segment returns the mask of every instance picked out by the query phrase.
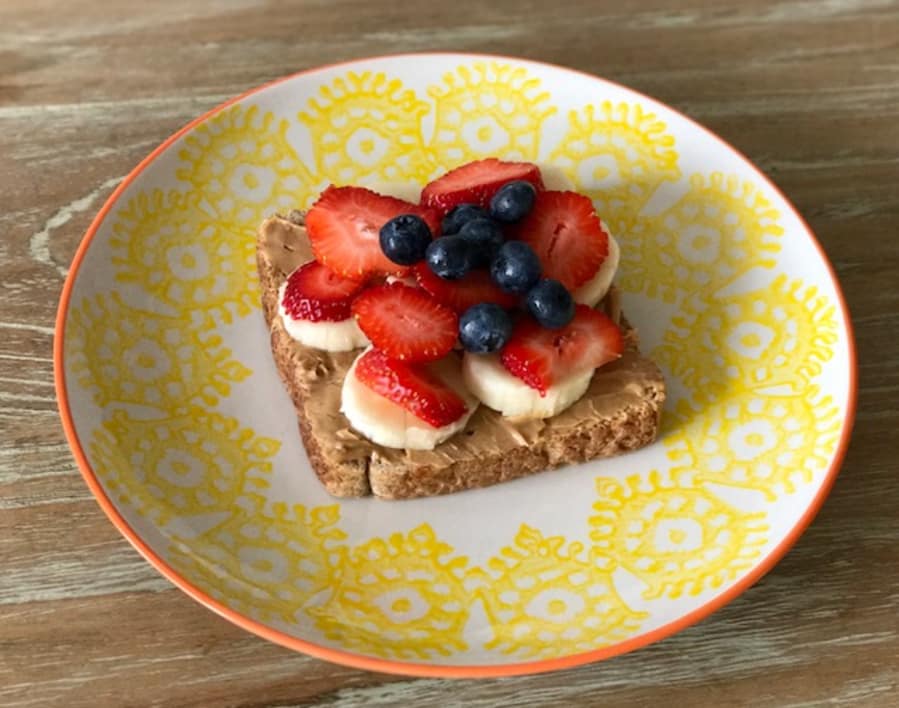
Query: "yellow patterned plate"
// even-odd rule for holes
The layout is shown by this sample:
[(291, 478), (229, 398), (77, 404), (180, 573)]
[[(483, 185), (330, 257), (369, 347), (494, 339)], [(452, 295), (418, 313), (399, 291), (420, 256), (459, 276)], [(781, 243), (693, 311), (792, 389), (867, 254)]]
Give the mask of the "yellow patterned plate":
[[(823, 502), (845, 449), (855, 405), (854, 351), (846, 309), (830, 266), (807, 226), (777, 189), (741, 155), (700, 126), (658, 102), (610, 82), (558, 67), (515, 59), (451, 54), (380, 57), (303, 72), (250, 92), (204, 115), (162, 144), (125, 179), (94, 220), (75, 258), (60, 304), (55, 355), (60, 408), (71, 446), (86, 480), (113, 522), (150, 562), (188, 594), (248, 630), (312, 655), (369, 669), (435, 676), (504, 675), (557, 669), (618, 654), (667, 636), (712, 612), (755, 582), (793, 543)], [(325, 493), (309, 470), (292, 409), (272, 363), (254, 269), (254, 228), (269, 213), (309, 204), (327, 183), (418, 183), (463, 162), (491, 154), (554, 166), (592, 199), (621, 242), (625, 310), (641, 331), (644, 347), (665, 369), (672, 393), (661, 441), (639, 452), (477, 491), (417, 501), (336, 500)]]

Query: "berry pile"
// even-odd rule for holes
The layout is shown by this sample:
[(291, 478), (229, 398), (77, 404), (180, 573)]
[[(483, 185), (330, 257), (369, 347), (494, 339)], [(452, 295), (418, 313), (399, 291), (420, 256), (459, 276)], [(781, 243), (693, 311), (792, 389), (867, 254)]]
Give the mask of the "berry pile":
[[(379, 194), (363, 187), (328, 187), (306, 215), (306, 227), (315, 259), (289, 277), (283, 304), (292, 316), (313, 321), (339, 321), (352, 316), (375, 349), (356, 373), (385, 397), (407, 407), (414, 405), (419, 415), (438, 427), (449, 423), (462, 404), (427, 373), (427, 364), (447, 355), (458, 340), (469, 353), (503, 352), (503, 365), (534, 388), (548, 386), (557, 370), (577, 360), (599, 361), (609, 347), (587, 339), (609, 339), (605, 322), (597, 324), (590, 308), (576, 306), (572, 293), (594, 277), (608, 253), (609, 242), (589, 199), (575, 192), (546, 190), (537, 165), (487, 158), (458, 167), (424, 186), (419, 205)], [(609, 352), (620, 348), (614, 341)], [(539, 348), (543, 358), (532, 355)]]
[(422, 217), (405, 215), (390, 220), (380, 231), (384, 257), (399, 265), (409, 265), (417, 255), (414, 273), (421, 288), (460, 313), (459, 337), (464, 349), (477, 353), (491, 353), (503, 350), (513, 330), (513, 309), (518, 306), (529, 312), (541, 327), (560, 330), (574, 318), (575, 304), (571, 292), (594, 276), (608, 252), (608, 240), (589, 199), (574, 192), (545, 191), (538, 167), (529, 163), (504, 162), (491, 158), (461, 166), (428, 184), (422, 192), (422, 204), (442, 214), (441, 235), (427, 243), (424, 234), (427, 227)]

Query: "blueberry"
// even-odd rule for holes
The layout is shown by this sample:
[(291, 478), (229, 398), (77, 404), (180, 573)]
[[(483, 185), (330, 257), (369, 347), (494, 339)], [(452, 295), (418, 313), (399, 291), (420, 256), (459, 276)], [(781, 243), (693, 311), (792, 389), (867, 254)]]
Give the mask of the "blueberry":
[(526, 302), (528, 310), (541, 326), (551, 329), (557, 329), (565, 326), (573, 319), (575, 311), (575, 304), (570, 294), (563, 284), (553, 279), (544, 279), (538, 283), (527, 293)]
[(442, 278), (450, 280), (460, 279), (466, 275), (471, 268), (471, 250), (469, 244), (459, 236), (445, 236), (432, 241), (426, 250), (425, 259), (431, 271)]
[(475, 353), (491, 353), (501, 350), (511, 336), (512, 322), (507, 312), (501, 306), (491, 303), (480, 303), (469, 308), (461, 315), (459, 326), (459, 335), (461, 343), (467, 351)]
[(506, 223), (513, 223), (520, 220), (530, 212), (534, 204), (536, 196), (536, 190), (530, 182), (519, 180), (506, 183), (495, 194), (491, 200), (489, 212), (494, 219)]
[(452, 208), (443, 219), (441, 225), (442, 233), (447, 234), (454, 234), (458, 233), (464, 224), (476, 218), (487, 218), (488, 214), (486, 210), (481, 207), (474, 204), (464, 203)]
[(432, 234), (426, 222), (418, 216), (413, 214), (404, 214), (395, 217), (386, 222), (380, 230), (379, 235), (380, 246), (385, 256), (393, 262), (402, 265), (411, 265), (423, 259), (427, 248), (432, 240)]
[(523, 295), (536, 285), (540, 278), (541, 272), (541, 265), (538, 257), (530, 245), (522, 241), (508, 241), (502, 245), (491, 262), (490, 271), (493, 281), (505, 292)]
[(476, 218), (464, 224), (460, 230), (458, 235), (472, 245), (472, 267), (480, 267), (487, 266), (495, 253), (503, 243), (504, 239), (501, 227), (495, 222), (488, 218)]

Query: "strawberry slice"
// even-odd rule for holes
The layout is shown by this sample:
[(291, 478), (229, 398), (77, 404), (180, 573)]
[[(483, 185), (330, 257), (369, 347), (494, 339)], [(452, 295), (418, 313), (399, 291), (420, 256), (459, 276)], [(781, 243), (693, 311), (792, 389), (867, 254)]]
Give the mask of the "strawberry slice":
[(458, 318), (455, 312), (442, 304), (423, 290), (398, 282), (369, 288), (354, 300), (352, 309), (360, 328), (375, 347), (394, 359), (411, 362), (431, 361), (441, 358), (450, 352), (458, 337)]
[(352, 303), (355, 298), (365, 287), (364, 281), (346, 278), (335, 273), (323, 265), (315, 261), (310, 261), (297, 269), (288, 277), (282, 301), (282, 305), (289, 316), (296, 320), (319, 321), (343, 321), (352, 316)]
[(516, 237), (532, 246), (541, 261), (544, 277), (560, 280), (569, 290), (574, 290), (592, 278), (608, 255), (609, 248), (608, 235), (602, 226), (590, 199), (578, 193), (569, 191), (545, 191), (538, 192), (533, 209), (515, 228)]
[(460, 314), (464, 313), (471, 306), (481, 303), (494, 303), (506, 308), (514, 308), (518, 301), (517, 297), (504, 292), (494, 283), (486, 270), (473, 270), (460, 280), (446, 280), (433, 273), (423, 261), (412, 268), (415, 276), (422, 289)]
[(516, 325), (510, 338), (501, 355), (501, 361), (507, 370), (530, 387), (539, 391), (545, 397), (548, 388), (565, 377), (599, 367), (620, 357), (624, 349), (624, 340), (619, 327), (606, 315), (583, 304), (578, 304), (572, 322), (562, 329), (552, 330), (541, 327), (536, 321), (529, 317), (522, 318)]
[(423, 366), (391, 359), (386, 353), (377, 349), (371, 349), (360, 357), (355, 366), (355, 374), (358, 380), (376, 393), (401, 406), (421, 420), (436, 428), (440, 428), (456, 421), (467, 412), (467, 406), (461, 397)]
[(531, 163), (501, 161), (495, 158), (487, 158), (462, 165), (448, 172), (426, 185), (421, 194), (421, 202), (426, 206), (438, 210), (442, 216), (454, 207), (463, 203), (472, 203), (486, 208), (496, 191), (506, 183), (515, 180), (524, 180), (530, 182), (539, 192), (544, 186), (539, 168)]
[(440, 216), (431, 210), (396, 198), (382, 195), (362, 187), (336, 187), (331, 185), (322, 194), (306, 215), (306, 228), (315, 258), (335, 272), (348, 278), (362, 278), (373, 274), (388, 275), (404, 275), (409, 269), (389, 260), (382, 252), (379, 241), (379, 231), (387, 221), (401, 214), (417, 214), (426, 221), (435, 235), (439, 229)]

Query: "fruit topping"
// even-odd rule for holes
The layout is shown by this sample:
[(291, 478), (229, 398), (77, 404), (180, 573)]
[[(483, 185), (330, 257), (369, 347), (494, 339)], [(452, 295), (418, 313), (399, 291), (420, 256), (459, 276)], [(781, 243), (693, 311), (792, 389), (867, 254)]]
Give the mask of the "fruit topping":
[(317, 260), (339, 274), (351, 278), (362, 278), (372, 275), (403, 275), (408, 268), (392, 261), (381, 251), (379, 232), (386, 222), (401, 214), (417, 214), (426, 221), (433, 233), (439, 228), (438, 216), (432, 211), (399, 199), (382, 195), (361, 187), (340, 187), (328, 186), (306, 215), (306, 227), (313, 252)]
[[(461, 314), (471, 307), (480, 303), (494, 303), (506, 308), (514, 307), (518, 300), (515, 296), (503, 292), (491, 279), (486, 270), (471, 271), (464, 278), (456, 280), (447, 280), (437, 276), (426, 263), (419, 263), (414, 268), (414, 273), (420, 287), (444, 304)], [(433, 243), (445, 240), (451, 237), (442, 237)]]
[(490, 271), (493, 281), (505, 292), (522, 295), (526, 293), (537, 284), (541, 275), (541, 265), (538, 257), (530, 245), (521, 241), (508, 241), (501, 246), (491, 262)]
[(427, 248), (425, 258), (428, 267), (435, 275), (447, 280), (457, 280), (464, 277), (472, 268), (472, 249), (470, 243), (458, 235), (452, 235), (439, 238), (431, 242)]
[(496, 252), (504, 241), (502, 229), (496, 222), (488, 218), (478, 218), (469, 221), (462, 226), (458, 235), (468, 243), (470, 260), (473, 267), (477, 268), (487, 266)]
[(469, 221), (479, 218), (490, 218), (487, 210), (475, 204), (463, 203), (450, 210), (443, 218), (441, 224), (442, 233), (449, 235), (458, 233), (462, 227)]
[(338, 322), (350, 318), (352, 314), (351, 307), (356, 296), (365, 288), (364, 281), (346, 278), (335, 273), (314, 260), (298, 268), (288, 277), (281, 305), (292, 319), (315, 322), (324, 321)]
[(481, 303), (473, 306), (464, 312), (460, 318), (459, 331), (459, 337), (463, 346), (467, 351), (475, 353), (495, 353), (504, 347), (512, 332), (512, 321), (505, 309), (493, 303)]
[(508, 371), (545, 396), (549, 387), (566, 377), (597, 368), (620, 357), (624, 349), (624, 341), (620, 330), (611, 319), (604, 314), (585, 305), (577, 305), (575, 315), (569, 324), (558, 330), (546, 329), (529, 317), (524, 317), (515, 325), (510, 339), (500, 355), (502, 363)]
[(490, 201), (489, 215), (498, 221), (505, 223), (514, 223), (519, 221), (531, 211), (536, 198), (536, 191), (534, 185), (529, 182), (520, 179), (504, 184), (494, 195)]
[(571, 295), (561, 282), (551, 279), (544, 279), (539, 282), (527, 293), (526, 300), (527, 309), (538, 323), (547, 329), (558, 329), (568, 324), (575, 315), (575, 304)]
[(441, 358), (450, 352), (456, 341), (458, 333), (458, 316), (453, 310), (442, 304), (422, 289), (409, 286), (399, 282), (369, 288), (356, 298), (351, 309), (360, 328), (375, 347), (394, 359), (412, 362), (432, 361)]
[(413, 265), (424, 258), (425, 252), (433, 237), (430, 227), (421, 217), (415, 214), (402, 214), (391, 219), (382, 226), (379, 233), (379, 240), (380, 246), (385, 256), (394, 263), (405, 266)]
[(355, 366), (355, 375), (359, 381), (376, 393), (401, 406), (421, 420), (436, 428), (448, 425), (456, 421), (468, 411), (466, 405), (461, 397), (424, 367), (390, 358), (385, 351), (371, 349), (360, 357)]
[(603, 229), (590, 199), (575, 192), (565, 191), (543, 191), (537, 193), (533, 210), (515, 227), (517, 237), (531, 245), (541, 261), (544, 276), (561, 281), (569, 290), (573, 290), (592, 278), (608, 254), (608, 235)]
[(424, 205), (438, 210), (441, 214), (445, 214), (455, 207), (462, 204), (473, 204), (486, 208), (497, 191), (508, 182), (518, 180), (530, 182), (537, 190), (543, 189), (542, 178), (538, 167), (531, 163), (501, 161), (495, 158), (487, 158), (463, 165), (450, 171), (426, 185), (421, 194), (421, 200)]

